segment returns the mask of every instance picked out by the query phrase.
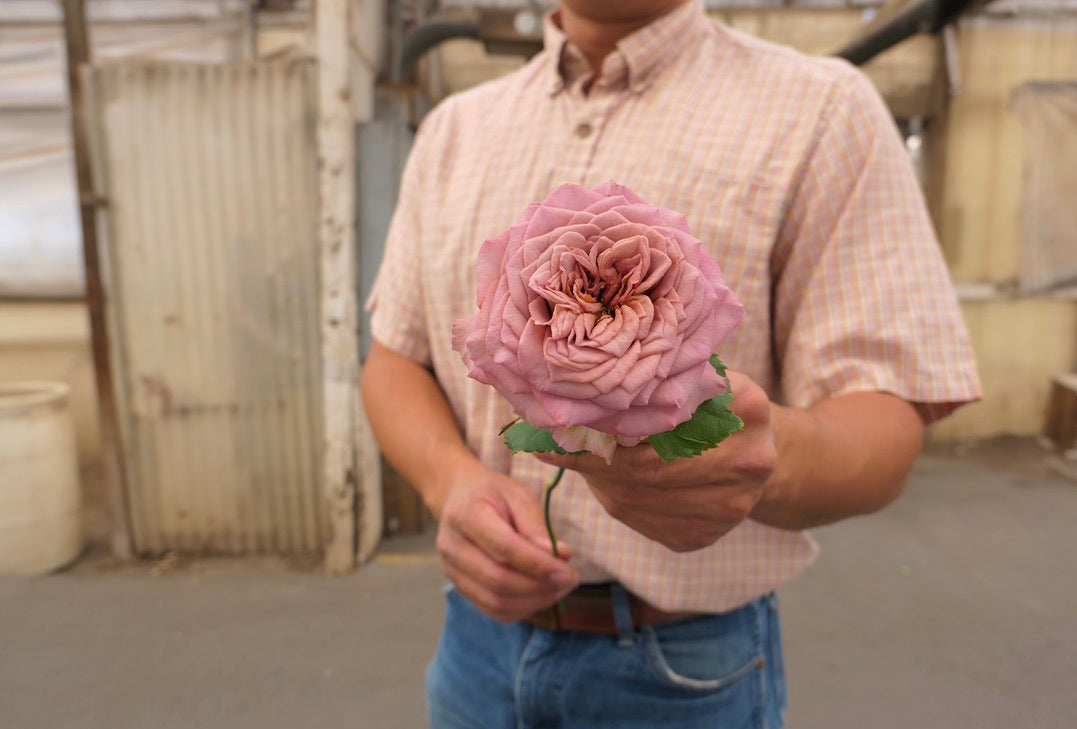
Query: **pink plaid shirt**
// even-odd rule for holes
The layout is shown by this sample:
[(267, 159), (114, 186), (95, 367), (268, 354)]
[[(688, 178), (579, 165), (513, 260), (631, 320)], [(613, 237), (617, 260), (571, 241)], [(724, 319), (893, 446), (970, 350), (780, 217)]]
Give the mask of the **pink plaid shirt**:
[[(841, 61), (804, 56), (731, 30), (706, 18), (702, 2), (692, 2), (621, 41), (597, 77), (551, 19), (547, 19), (546, 48), (523, 69), (448, 99), (425, 119), (408, 162), (382, 265), (369, 303), (375, 340), (433, 370), (460, 422), (466, 441), (483, 462), (540, 491), (554, 471), (529, 455), (510, 455), (497, 430), (515, 416), (495, 390), (467, 378), (460, 356), (450, 349), (451, 322), (473, 312), (475, 259), (481, 242), (507, 229), (526, 207), (566, 181), (592, 187), (611, 179), (632, 188), (647, 201), (680, 211), (720, 265), (729, 284), (746, 307), (745, 319), (718, 353), (730, 367), (748, 374), (782, 404), (804, 407), (839, 393), (882, 390), (919, 404), (932, 419), (979, 395), (973, 359), (952, 288), (902, 142), (883, 103), (864, 76)], [(554, 498), (555, 531), (575, 549), (574, 562), (586, 582), (614, 579), (662, 609), (722, 613), (764, 594), (806, 569), (818, 550), (810, 535), (747, 521), (707, 549), (676, 554), (609, 517), (576, 474), (567, 473)]]

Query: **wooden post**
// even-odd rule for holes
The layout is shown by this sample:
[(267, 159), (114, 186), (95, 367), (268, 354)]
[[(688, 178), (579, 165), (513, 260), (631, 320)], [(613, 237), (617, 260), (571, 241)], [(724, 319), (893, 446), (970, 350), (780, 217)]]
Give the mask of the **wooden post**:
[(77, 185), (85, 275), (85, 300), (89, 316), (92, 353), (99, 410), (102, 456), (102, 474), (111, 499), (113, 522), (112, 550), (115, 555), (127, 559), (132, 555), (128, 523), (128, 512), (122, 466), (122, 450), (112, 378), (109, 335), (105, 310), (106, 299), (102, 284), (97, 233), (96, 208), (102, 202), (94, 195), (85, 117), (84, 98), (80, 68), (90, 62), (90, 44), (88, 35), (84, 0), (63, 0), (63, 13), (72, 141)]
[[(362, 563), (374, 556), (384, 530), (384, 511), (382, 485), (381, 455), (357, 390), (353, 414), (356, 430), (358, 487), (356, 497), (357, 531), (356, 559)], [(375, 115), (375, 82), (380, 69), (382, 38), (385, 32), (385, 0), (353, 0), (353, 33), (349, 43), (350, 70), (348, 75), (351, 80), (353, 122), (372, 122)], [(357, 165), (351, 177), (354, 201), (358, 199), (359, 175)], [(357, 255), (357, 272), (362, 274), (362, 258)], [(355, 291), (361, 290), (356, 276)], [(354, 251), (358, 254), (358, 240)], [(357, 137), (352, 136), (353, 145)], [(356, 217), (362, 213), (355, 211)]]
[(324, 482), (330, 529), (325, 558), (326, 571), (336, 574), (346, 572), (355, 566), (357, 470), (358, 355), (355, 244), (354, 232), (355, 216), (355, 147), (349, 69), (350, 0), (315, 0), (315, 47), (318, 58), (318, 120), (317, 135), (320, 189), (319, 244), (321, 259), (321, 325), (323, 366)]
[(1054, 377), (1049, 397), (1044, 432), (1045, 436), (1053, 442), (1059, 452), (1065, 453), (1077, 450), (1077, 374), (1059, 374)]

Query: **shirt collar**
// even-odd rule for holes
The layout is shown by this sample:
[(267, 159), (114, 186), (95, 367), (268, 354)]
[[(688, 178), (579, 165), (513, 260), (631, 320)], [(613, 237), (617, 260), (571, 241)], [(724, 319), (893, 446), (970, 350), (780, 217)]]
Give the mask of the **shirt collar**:
[[(686, 41), (707, 23), (703, 0), (691, 1), (619, 41), (615, 50), (605, 58), (599, 79), (611, 87), (627, 86), (633, 93), (640, 93), (648, 87), (659, 71), (671, 62), (690, 44)], [(577, 79), (592, 72), (582, 52), (569, 41), (560, 27), (556, 11), (547, 15), (544, 21), (544, 46), (549, 56), (550, 94), (556, 94), (569, 86)]]

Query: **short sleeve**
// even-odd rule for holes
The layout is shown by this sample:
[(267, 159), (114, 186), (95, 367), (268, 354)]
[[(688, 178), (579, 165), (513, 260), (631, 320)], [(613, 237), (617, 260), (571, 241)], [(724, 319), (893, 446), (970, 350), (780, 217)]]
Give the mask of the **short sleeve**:
[(370, 314), (371, 333), (374, 340), (392, 350), (424, 365), (429, 365), (431, 358), (425, 311), (421, 269), (416, 263), (421, 260), (420, 248), (423, 237), (422, 208), (423, 174), (426, 164), (428, 137), (421, 128), (403, 171), (397, 204), (390, 222), (381, 263), (365, 305)]
[(952, 285), (905, 148), (886, 107), (866, 77), (848, 67), (834, 87), (825, 116), (820, 121), (814, 146), (804, 163), (773, 252), (775, 355), (785, 402), (802, 408), (838, 394), (857, 391), (886, 391), (916, 404), (927, 421), (943, 416), (961, 404), (978, 398), (980, 393), (972, 350)]

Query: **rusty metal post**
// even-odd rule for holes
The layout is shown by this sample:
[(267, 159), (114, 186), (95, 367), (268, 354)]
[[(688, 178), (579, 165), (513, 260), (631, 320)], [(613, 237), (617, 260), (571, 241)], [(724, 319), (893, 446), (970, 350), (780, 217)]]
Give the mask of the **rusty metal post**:
[(80, 68), (90, 62), (90, 43), (87, 29), (85, 0), (63, 0), (63, 14), (72, 142), (78, 196), (85, 275), (85, 301), (89, 316), (92, 353), (98, 402), (102, 452), (102, 471), (111, 501), (113, 521), (112, 551), (120, 558), (130, 558), (132, 554), (122, 463), (122, 446), (119, 435), (117, 412), (113, 387), (108, 327), (105, 312), (105, 293), (102, 285), (96, 219), (96, 210), (100, 202), (94, 194), (85, 115), (85, 104)]

